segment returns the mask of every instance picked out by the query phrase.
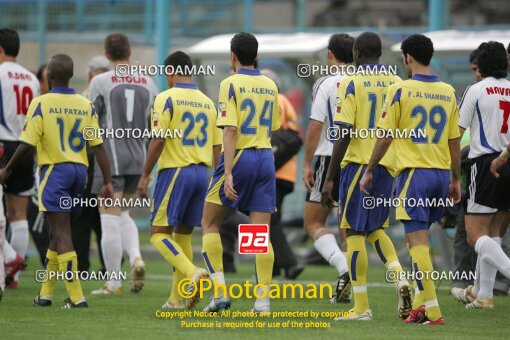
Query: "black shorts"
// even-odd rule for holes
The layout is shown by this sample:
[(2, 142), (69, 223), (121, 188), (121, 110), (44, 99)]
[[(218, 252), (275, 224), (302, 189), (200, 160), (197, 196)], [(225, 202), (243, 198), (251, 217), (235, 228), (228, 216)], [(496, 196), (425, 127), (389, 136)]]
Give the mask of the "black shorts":
[[(327, 172), (331, 158), (330, 156), (318, 156), (317, 160), (315, 164), (315, 183), (312, 189), (312, 191), (307, 193), (306, 200), (308, 202), (321, 203), (321, 194), (325, 181)], [(339, 198), (340, 180), (340, 166), (334, 178), (334, 186), (332, 194), (332, 197), (334, 201), (338, 202)]]
[(492, 214), (500, 210), (506, 211), (510, 210), (510, 166), (507, 162), (499, 171), (500, 177), (498, 178), (494, 177), (490, 171), (490, 167), (493, 160), (500, 155), (499, 153), (485, 155), (472, 159), (472, 161), (467, 186), (467, 213), (476, 214)]
[[(34, 186), (34, 160), (33, 155), (26, 158), (18, 167), (14, 169), (11, 175), (4, 184), (5, 192), (21, 196), (29, 196), (32, 194), (32, 190)], [(2, 168), (6, 165), (12, 157), (20, 143), (16, 141), (2, 141), (4, 148), (4, 153), (0, 160)]]

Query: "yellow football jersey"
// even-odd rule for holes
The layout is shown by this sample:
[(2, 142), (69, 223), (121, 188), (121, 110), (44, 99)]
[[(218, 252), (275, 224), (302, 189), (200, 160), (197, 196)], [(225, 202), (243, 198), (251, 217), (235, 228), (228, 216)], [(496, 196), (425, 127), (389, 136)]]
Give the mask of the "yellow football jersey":
[(416, 74), (412, 78), (393, 85), (389, 88), (385, 108), (377, 126), (386, 130), (414, 131), (409, 138), (395, 138), (393, 142), (396, 148), (396, 163), (398, 171), (408, 168), (450, 169), (451, 161), (448, 140), (460, 137), (458, 124), (459, 118), (459, 113), (454, 89), (451, 85), (441, 82), (437, 76)]
[[(375, 132), (379, 118), (381, 114), (387, 90), (390, 85), (401, 81), (401, 78), (395, 75), (387, 74), (370, 74), (366, 73), (348, 77), (342, 80), (338, 89), (337, 108), (334, 120), (335, 124), (347, 124), (352, 126), (354, 133), (341, 165), (342, 167), (349, 163), (368, 164), (377, 138)], [(395, 153), (393, 145), (388, 151), (379, 164), (384, 166), (391, 172), (395, 172)]]
[(214, 145), (221, 145), (222, 141), (221, 129), (216, 128), (217, 111), (212, 100), (199, 90), (195, 83), (176, 83), (174, 87), (159, 94), (156, 98), (151, 113), (151, 125), (153, 137), (166, 137), (164, 150), (158, 162), (158, 171), (168, 168), (179, 168), (202, 163), (209, 167), (212, 165), (213, 154), (212, 150)]
[[(92, 103), (84, 97), (78, 94), (71, 88), (52, 88), (50, 93), (34, 98), (29, 107), (24, 128), (18, 140), (37, 147), (38, 166), (69, 162), (83, 164), (88, 167), (88, 162), (85, 143), (88, 142), (89, 146), (94, 146), (104, 143), (98, 132), (98, 122), (96, 113)], [(87, 142), (84, 138), (84, 132), (89, 137)], [(94, 130), (92, 134), (86, 132)]]
[(278, 101), (278, 91), (274, 82), (265, 76), (261, 75), (259, 70), (240, 68), (237, 73), (223, 80), (220, 86), (217, 127), (233, 126), (238, 129), (236, 149), (246, 149), (250, 148), (265, 149), (272, 149), (270, 140), (272, 133), (280, 128), (280, 107)]

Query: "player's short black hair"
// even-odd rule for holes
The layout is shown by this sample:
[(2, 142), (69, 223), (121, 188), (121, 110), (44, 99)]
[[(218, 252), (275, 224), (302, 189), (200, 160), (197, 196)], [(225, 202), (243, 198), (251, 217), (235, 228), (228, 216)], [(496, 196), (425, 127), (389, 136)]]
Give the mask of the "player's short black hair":
[(364, 32), (358, 36), (355, 40), (353, 45), (353, 49), (360, 51), (362, 57), (370, 59), (380, 58), (382, 51), (382, 45), (380, 37), (376, 33), (370, 32)]
[(354, 38), (347, 34), (339, 33), (337, 34), (333, 34), (330, 38), (328, 44), (328, 50), (330, 50), (338, 61), (345, 63), (353, 63), (353, 57), (352, 50), (353, 48)]
[(477, 65), (478, 63), (478, 57), (479, 53), (478, 49), (476, 49), (472, 51), (469, 56), (469, 63)]
[(177, 75), (191, 76), (192, 66), (192, 61), (190, 57), (185, 53), (181, 51), (176, 51), (167, 57), (164, 62), (165, 66), (173, 66), (174, 71), (178, 71)]
[(401, 49), (404, 55), (408, 54), (412, 56), (418, 63), (425, 66), (429, 65), (432, 58), (434, 52), (434, 48), (431, 39), (421, 34), (413, 34), (404, 40), (401, 45)]
[(508, 55), (503, 44), (499, 42), (493, 41), (489, 41), (481, 44), (478, 48), (479, 53), (478, 56), (478, 63), (477, 65), (481, 75), (484, 78), (489, 77), (493, 77), (498, 79), (507, 77), (508, 69)]
[(130, 55), (130, 45), (128, 37), (122, 33), (111, 33), (105, 38), (104, 45), (105, 52), (107, 53), (108, 57), (111, 61), (115, 61), (124, 60), (128, 59)]
[(18, 33), (14, 30), (9, 28), (2, 28), (0, 31), (0, 46), (4, 51), (6, 55), (13, 57), (17, 57), (20, 49), (20, 41)]
[(242, 66), (252, 66), (254, 63), (257, 56), (258, 48), (258, 42), (254, 35), (244, 32), (237, 33), (232, 39), (230, 46), (231, 52), (233, 52), (236, 56)]
[(37, 78), (40, 82), (43, 81), (43, 74), (45, 69), (47, 68), (47, 64), (42, 64), (38, 69), (36, 73), (36, 76)]
[(507, 52), (510, 56), (510, 42), (507, 47)]

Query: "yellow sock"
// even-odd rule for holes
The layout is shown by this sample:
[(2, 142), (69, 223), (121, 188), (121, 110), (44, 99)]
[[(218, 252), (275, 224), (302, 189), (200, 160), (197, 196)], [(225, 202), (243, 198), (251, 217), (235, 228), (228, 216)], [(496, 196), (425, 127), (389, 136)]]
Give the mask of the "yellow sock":
[[(45, 265), (46, 275), (46, 279), (43, 283), (39, 295), (42, 297), (49, 297), (49, 298), (53, 297), (56, 283), (56, 273), (59, 269), (58, 255), (56, 251), (53, 251), (48, 249), (46, 255)], [(52, 273), (51, 275), (48, 273)]]
[(257, 283), (267, 285), (271, 284), (273, 267), (274, 261), (274, 253), (273, 248), (271, 243), (269, 243), (269, 248), (267, 254), (258, 254), (254, 257), (256, 257), (256, 269)]
[[(72, 302), (76, 303), (84, 297), (78, 275), (73, 275), (78, 271), (77, 260), (77, 255), (75, 251), (71, 251), (57, 256), (58, 260), (59, 267), (59, 271), (64, 273), (64, 280), (66, 289)], [(70, 271), (73, 273), (72, 278), (70, 274), (65, 274)]]
[(414, 281), (413, 279), (413, 283), (414, 295), (412, 309), (414, 310), (424, 305), (424, 302), (423, 295), (419, 289), (417, 284), (415, 279)]
[(354, 305), (354, 309), (355, 313), (362, 313), (369, 309), (366, 278), (368, 266), (368, 260), (365, 242), (365, 237), (360, 235), (352, 236), (347, 238), (347, 252), (348, 254), (347, 259), (349, 267), (349, 272), (351, 279), (351, 283), (353, 287)]
[(210, 274), (223, 272), (223, 249), (221, 241), (220, 233), (209, 233), (203, 235), (203, 243), (202, 254), (205, 262)]
[[(192, 262), (193, 260), (193, 253), (192, 246), (191, 242), (192, 236), (191, 234), (183, 234), (173, 233), (173, 239), (181, 248), (185, 256)], [(185, 278), (184, 274), (175, 268), (172, 285), (172, 291), (169, 300), (174, 303), (179, 303), (182, 299), (179, 293), (178, 289), (178, 285), (181, 280)]]
[(172, 241), (171, 235), (164, 233), (156, 233), (151, 236), (150, 240), (151, 244), (155, 247), (165, 260), (175, 267), (176, 271), (181, 271), (187, 278), (191, 278), (195, 272), (196, 268), (193, 264), (187, 257), (180, 246), (173, 239)]
[(402, 272), (403, 270), (400, 263), (396, 253), (395, 248), (391, 240), (384, 230), (379, 229), (369, 234), (368, 240), (379, 256), (379, 257), (385, 266), (387, 270)]
[(416, 283), (421, 292), (420, 295), (423, 295), (424, 304), (426, 309), (426, 314), (429, 319), (433, 321), (439, 319), (442, 315), (438, 303), (434, 283), (427, 273), (432, 273), (433, 268), (429, 251), (429, 247), (424, 245), (415, 246), (410, 249), (411, 256), (413, 260), (413, 267), (414, 271), (423, 273), (423, 275), (419, 274), (417, 278), (421, 278)]

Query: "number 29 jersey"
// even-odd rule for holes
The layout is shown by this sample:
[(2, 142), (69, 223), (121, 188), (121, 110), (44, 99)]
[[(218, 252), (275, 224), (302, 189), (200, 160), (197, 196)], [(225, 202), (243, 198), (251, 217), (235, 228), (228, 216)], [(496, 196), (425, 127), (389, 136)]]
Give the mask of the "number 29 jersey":
[(272, 149), (270, 140), (272, 133), (280, 128), (280, 109), (278, 101), (278, 91), (274, 82), (264, 75), (261, 75), (260, 70), (241, 68), (233, 75), (222, 81), (220, 85), (217, 126), (222, 128), (226, 126), (232, 126), (237, 128), (237, 137), (236, 150), (253, 148), (258, 149)]
[[(96, 108), (99, 120), (99, 127), (109, 132), (115, 131), (113, 138), (105, 134), (105, 141), (104, 146), (108, 156), (112, 172), (114, 176), (129, 175), (137, 175), (141, 174), (145, 160), (146, 152), (145, 144), (147, 139), (141, 138), (135, 138), (148, 130), (148, 123), (150, 112), (157, 89), (152, 79), (143, 75), (131, 75), (119, 78), (112, 70), (95, 76), (90, 82), (90, 98)], [(97, 174), (100, 168), (96, 166)]]
[(34, 74), (29, 71), (19, 64), (14, 62), (4, 62), (0, 64), (0, 140), (5, 141), (17, 141), (20, 135), (24, 125), (29, 106), (33, 98), (38, 96), (40, 88), (39, 82)]
[[(216, 127), (217, 112), (214, 103), (192, 83), (176, 83), (174, 87), (161, 93), (156, 97), (151, 115), (152, 136), (161, 137), (167, 135), (163, 152), (158, 162), (158, 171), (169, 168), (181, 168), (193, 164), (204, 164), (210, 168), (212, 164), (213, 146), (222, 144), (221, 130)], [(176, 135), (181, 132), (181, 136)]]
[(451, 160), (448, 140), (461, 137), (458, 126), (459, 114), (454, 88), (450, 85), (440, 81), (436, 75), (428, 75), (416, 74), (410, 79), (396, 83), (389, 87), (386, 98), (385, 107), (377, 125), (380, 128), (392, 131), (396, 137), (399, 129), (402, 135), (405, 131), (410, 138), (395, 137), (393, 143), (395, 144), (397, 173), (407, 168), (444, 169), (449, 170), (451, 166)]

